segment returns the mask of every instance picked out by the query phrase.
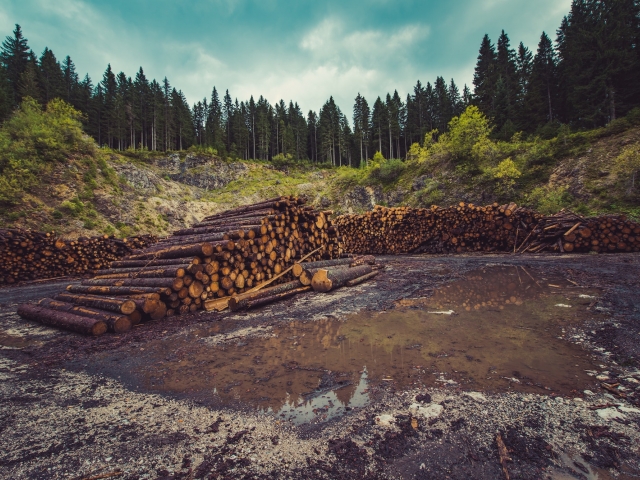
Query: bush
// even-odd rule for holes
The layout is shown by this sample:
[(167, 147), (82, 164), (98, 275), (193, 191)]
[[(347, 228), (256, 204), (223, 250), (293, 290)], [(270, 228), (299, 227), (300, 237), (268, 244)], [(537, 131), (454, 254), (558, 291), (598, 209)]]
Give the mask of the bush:
[(568, 207), (573, 199), (566, 187), (554, 187), (556, 188), (546, 186), (534, 188), (532, 191), (527, 197), (527, 202), (543, 214), (551, 214), (556, 213), (563, 208)]
[(49, 171), (52, 163), (64, 161), (72, 155), (93, 155), (97, 151), (94, 141), (83, 132), (81, 122), (81, 113), (60, 99), (53, 99), (44, 110), (35, 100), (27, 97), (16, 112), (0, 127), (0, 202), (15, 204), (19, 202), (23, 193), (39, 184)]
[(467, 108), (459, 117), (454, 117), (449, 124), (449, 131), (440, 137), (440, 143), (446, 143), (449, 150), (455, 158), (461, 161), (465, 161), (475, 159), (477, 152), (474, 156), (474, 148), (477, 144), (486, 145), (490, 144), (489, 136), (491, 132), (488, 119), (477, 107), (472, 105)]
[(405, 163), (401, 160), (395, 159), (391, 159), (383, 162), (381, 164), (377, 174), (378, 178), (382, 183), (387, 184), (392, 183), (397, 180), (404, 171), (406, 167)]

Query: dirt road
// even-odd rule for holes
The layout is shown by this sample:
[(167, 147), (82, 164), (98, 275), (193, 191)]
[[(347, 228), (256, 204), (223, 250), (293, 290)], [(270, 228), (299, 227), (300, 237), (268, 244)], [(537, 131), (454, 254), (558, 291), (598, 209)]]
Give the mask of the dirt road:
[[(388, 268), (367, 284), (322, 295), (310, 293), (248, 313), (200, 314), (147, 323), (124, 335), (89, 338), (25, 322), (14, 313), (18, 302), (32, 301), (61, 290), (68, 282), (43, 283), (0, 289), (0, 477), (16, 479), (147, 478), (193, 479), (198, 478), (417, 478), (485, 479), (512, 478), (637, 478), (640, 473), (640, 278), (640, 255), (523, 256), (381, 256)], [(497, 436), (504, 442), (510, 459), (500, 459)]]

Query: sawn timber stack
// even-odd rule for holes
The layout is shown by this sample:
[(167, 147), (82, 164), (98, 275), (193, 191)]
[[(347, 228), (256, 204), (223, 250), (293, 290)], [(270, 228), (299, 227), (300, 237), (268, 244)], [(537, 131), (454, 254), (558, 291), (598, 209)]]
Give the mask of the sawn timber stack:
[[(180, 230), (150, 247), (137, 251), (121, 260), (115, 261), (93, 278), (84, 280), (81, 285), (69, 285), (66, 292), (53, 299), (43, 299), (36, 310), (23, 307), (26, 318), (37, 319), (37, 311), (50, 310), (56, 313), (43, 315), (43, 321), (60, 326), (62, 317), (68, 316), (70, 329), (94, 334), (103, 332), (102, 328), (77, 327), (77, 316), (82, 316), (94, 322), (103, 322), (109, 331), (120, 332), (128, 329), (120, 316), (126, 316), (131, 326), (145, 319), (155, 319), (197, 311), (218, 300), (242, 294), (267, 282), (274, 285), (295, 279), (292, 273), (283, 274), (297, 261), (305, 257), (310, 261), (334, 259), (341, 255), (337, 230), (328, 217), (333, 212), (323, 212), (306, 205), (304, 199), (293, 197), (278, 197), (266, 201), (229, 210), (206, 218), (191, 227)], [(131, 311), (131, 301), (136, 307)]]

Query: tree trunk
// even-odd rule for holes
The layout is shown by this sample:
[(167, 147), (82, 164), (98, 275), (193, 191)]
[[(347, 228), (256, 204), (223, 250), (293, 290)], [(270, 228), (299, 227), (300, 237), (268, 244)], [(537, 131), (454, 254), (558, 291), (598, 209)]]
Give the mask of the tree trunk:
[(322, 269), (316, 272), (313, 277), (311, 285), (315, 291), (322, 292), (327, 292), (333, 289), (338, 288), (344, 285), (349, 281), (357, 278), (372, 272), (372, 267), (368, 265), (363, 265), (351, 268), (333, 269)]
[(105, 322), (110, 332), (117, 333), (123, 333), (130, 330), (132, 325), (131, 321), (127, 315), (119, 315), (108, 312), (64, 302), (48, 298), (44, 298), (38, 302), (39, 307), (65, 312), (80, 316), (94, 319)]
[(95, 336), (101, 335), (107, 331), (107, 326), (104, 321), (49, 309), (28, 304), (23, 304), (18, 307), (17, 314), (23, 318), (39, 322), (43, 324), (66, 329), (80, 333)]

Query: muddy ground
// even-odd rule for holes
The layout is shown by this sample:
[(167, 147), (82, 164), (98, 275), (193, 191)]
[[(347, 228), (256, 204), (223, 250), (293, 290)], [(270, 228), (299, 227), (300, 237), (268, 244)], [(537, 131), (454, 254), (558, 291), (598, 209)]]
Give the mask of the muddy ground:
[[(202, 478), (338, 478), (492, 479), (505, 478), (495, 438), (499, 435), (508, 450), (504, 466), (512, 479), (553, 479), (638, 478), (640, 474), (640, 255), (536, 256), (413, 256), (379, 257), (388, 267), (368, 284), (323, 295), (307, 293), (285, 302), (243, 314), (199, 314), (147, 323), (126, 334), (88, 338), (23, 321), (15, 314), (17, 302), (32, 301), (62, 290), (68, 280), (0, 289), (0, 478), (22, 479), (141, 478), (191, 479)], [(320, 380), (302, 396), (310, 402), (351, 390), (342, 408), (318, 404), (304, 423), (274, 407), (275, 399), (262, 394), (277, 376), (257, 377), (267, 359), (259, 355), (249, 357), (256, 368), (233, 371), (233, 357), (240, 348), (275, 336), (294, 321), (304, 331), (359, 315), (374, 318), (382, 312), (412, 313), (441, 289), (491, 265), (518, 268), (540, 287), (563, 287), (568, 299), (585, 298), (580, 304), (573, 303), (569, 320), (556, 322), (545, 331), (567, 345), (576, 359), (573, 383), (560, 379), (558, 386), (514, 372), (500, 375), (497, 383), (488, 382), (496, 368), (488, 364), (486, 378), (473, 378), (440, 362), (448, 355), (474, 361), (467, 351), (428, 352), (433, 364), (403, 366), (402, 373), (386, 372), (355, 385), (366, 371), (336, 371), (323, 367), (322, 359), (311, 358), (310, 363), (274, 360), (274, 365), (292, 376), (283, 388), (296, 388), (296, 375), (304, 373)], [(245, 380), (220, 384), (215, 392), (216, 372), (224, 370)], [(300, 339), (295, 335), (281, 339), (294, 352)], [(403, 353), (422, 348), (420, 341), (401, 347)], [(216, 357), (217, 364), (206, 363), (207, 352)], [(454, 306), (440, 305), (445, 311)]]

